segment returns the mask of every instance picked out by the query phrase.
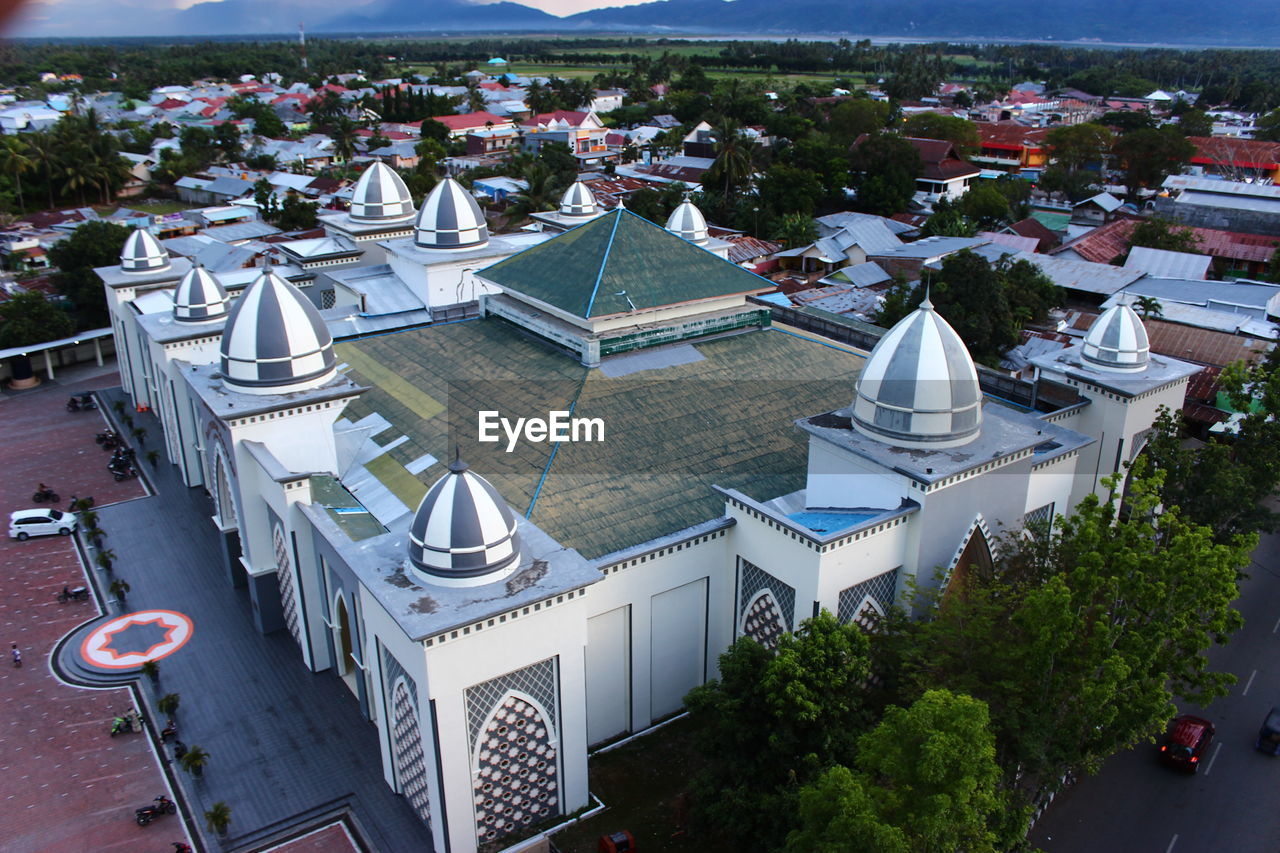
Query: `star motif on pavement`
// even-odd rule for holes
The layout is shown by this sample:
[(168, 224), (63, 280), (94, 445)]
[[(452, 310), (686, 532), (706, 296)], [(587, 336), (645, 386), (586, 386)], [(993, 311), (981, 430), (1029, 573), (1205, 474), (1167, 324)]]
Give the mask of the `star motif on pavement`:
[(130, 622), (119, 628), (106, 634), (107, 641), (102, 647), (104, 651), (110, 652), (115, 659), (132, 654), (140, 654), (145, 658), (162, 646), (171, 641), (175, 626), (165, 624), (159, 617), (150, 620)]

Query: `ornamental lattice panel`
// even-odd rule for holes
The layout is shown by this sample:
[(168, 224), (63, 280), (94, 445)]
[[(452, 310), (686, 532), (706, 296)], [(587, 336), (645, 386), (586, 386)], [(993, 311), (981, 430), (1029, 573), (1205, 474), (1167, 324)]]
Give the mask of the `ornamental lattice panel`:
[(514, 831), (560, 813), (560, 787), (556, 660), (552, 658), (467, 689), (466, 704), (471, 733), (474, 807), (478, 840), (483, 843), (499, 839)]
[(430, 827), (430, 810), (427, 771), (416, 707), (405, 680), (400, 678), (395, 685), (392, 698), (393, 720), (393, 748), (397, 773), (403, 794), (421, 820)]
[(277, 522), (273, 530), (273, 542), (277, 568), (276, 572), (285, 620), (289, 630), (300, 647), (303, 643), (299, 621), (297, 600), (291, 559), (288, 544), (281, 524)]
[(738, 626), (739, 634), (749, 636), (767, 648), (774, 649), (781, 634), (790, 630), (794, 620), (795, 592), (793, 588), (746, 560), (739, 557), (739, 583)]
[(868, 627), (876, 614), (886, 613), (894, 602), (897, 583), (897, 577), (901, 567), (897, 567), (888, 571), (841, 591), (838, 598), (837, 617), (841, 624), (856, 622), (864, 627)]

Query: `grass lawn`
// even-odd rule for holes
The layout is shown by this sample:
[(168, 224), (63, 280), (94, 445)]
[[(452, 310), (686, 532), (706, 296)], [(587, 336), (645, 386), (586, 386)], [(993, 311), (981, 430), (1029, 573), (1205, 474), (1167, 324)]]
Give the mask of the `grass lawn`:
[(176, 200), (160, 199), (133, 201), (125, 201), (125, 207), (157, 215), (167, 214), (192, 209), (192, 205)]
[(691, 835), (685, 826), (688, 783), (701, 764), (693, 748), (693, 728), (687, 717), (676, 721), (623, 747), (591, 757), (589, 767), (591, 792), (607, 806), (599, 814), (571, 826), (553, 836), (554, 842), (563, 853), (596, 853), (599, 837), (624, 829), (633, 833), (638, 850), (668, 853), (730, 853), (730, 847), (713, 839)]

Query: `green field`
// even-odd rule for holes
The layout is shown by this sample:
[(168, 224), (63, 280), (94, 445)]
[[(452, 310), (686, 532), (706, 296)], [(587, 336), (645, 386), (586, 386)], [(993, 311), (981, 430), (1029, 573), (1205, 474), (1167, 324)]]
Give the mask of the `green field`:
[[(574, 65), (554, 63), (537, 63), (516, 61), (511, 63), (507, 70), (515, 75), (546, 77), (554, 76), (569, 79), (589, 79), (601, 73), (626, 70), (626, 66), (621, 64)], [(865, 82), (863, 77), (857, 74), (805, 73), (785, 73), (750, 70), (721, 70), (707, 69), (706, 74), (712, 80), (742, 78), (762, 80), (771, 79), (779, 84), (813, 83), (832, 84), (837, 77), (847, 77), (856, 83)], [(420, 75), (435, 74), (435, 68), (428, 64), (410, 66), (409, 72)]]

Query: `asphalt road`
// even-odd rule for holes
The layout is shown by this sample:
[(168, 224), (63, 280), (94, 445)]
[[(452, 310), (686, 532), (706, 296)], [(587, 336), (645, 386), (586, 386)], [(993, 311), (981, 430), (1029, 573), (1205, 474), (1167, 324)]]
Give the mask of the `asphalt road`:
[(1260, 725), (1270, 706), (1280, 705), (1280, 533), (1263, 537), (1237, 605), (1247, 623), (1228, 645), (1210, 651), (1213, 668), (1236, 673), (1238, 681), (1229, 695), (1200, 710), (1188, 705), (1181, 710), (1200, 714), (1215, 723), (1217, 735), (1198, 774), (1191, 777), (1157, 763), (1155, 746), (1144, 744), (1131, 751), (1113, 756), (1096, 776), (1085, 778), (1059, 796), (1031, 833), (1031, 842), (1049, 853), (1280, 853), (1280, 759), (1257, 752), (1253, 746)]

